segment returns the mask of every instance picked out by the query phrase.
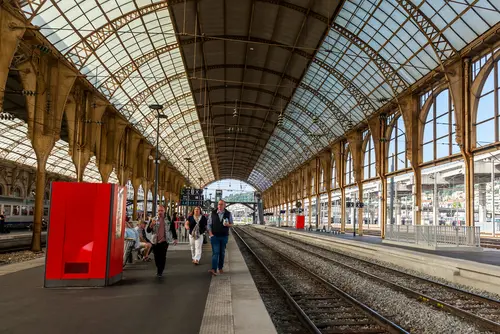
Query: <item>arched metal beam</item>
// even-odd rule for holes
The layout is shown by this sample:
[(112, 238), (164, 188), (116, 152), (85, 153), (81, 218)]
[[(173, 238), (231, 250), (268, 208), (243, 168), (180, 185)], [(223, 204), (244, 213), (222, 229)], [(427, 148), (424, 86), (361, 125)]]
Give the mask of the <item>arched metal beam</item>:
[[(254, 188), (259, 191), (262, 191), (256, 185), (251, 183), (252, 182), (244, 178), (242, 178), (234, 177), (234, 179), (248, 184)], [(205, 184), (203, 188), (206, 187), (207, 187), (216, 182), (219, 180), (225, 179), (224, 178), (220, 178), (218, 179), (214, 179), (213, 181), (209, 181), (211, 182)]]
[[(289, 159), (287, 159), (287, 155), (284, 155), (284, 159), (283, 157), (275, 153), (277, 152), (270, 151), (269, 155), (273, 156), (267, 158), (272, 160), (270, 161), (279, 161), (286, 160), (285, 162), (289, 164), (294, 162)], [(232, 156), (225, 155), (220, 159), (220, 162), (223, 162), (227, 160), (228, 162), (232, 163)], [(246, 171), (250, 168), (253, 168), (247, 164), (249, 163), (242, 161), (241, 160), (240, 165), (244, 166), (244, 170)], [(281, 164), (271, 163), (276, 167), (282, 167), (280, 168), (286, 167)], [(249, 151), (237, 149), (237, 152), (247, 152)]]
[[(441, 31), (437, 27), (428, 17), (424, 15), (420, 8), (426, 1), (422, 1), (418, 7), (409, 0), (397, 0), (398, 4), (406, 11), (416, 24), (420, 30), (427, 38), (438, 58), (442, 67), (443, 62), (458, 53), (457, 52)], [(475, 0), (472, 4), (467, 4), (472, 7), (478, 0)]]
[[(265, 151), (270, 153), (265, 153), (266, 158), (266, 162), (268, 161), (272, 162), (267, 164), (272, 164), (274, 168), (286, 169), (286, 165), (276, 163), (276, 161), (279, 161), (286, 160), (286, 163), (289, 165), (293, 164), (293, 160), (288, 159), (287, 157), (289, 152), (286, 152), (281, 148), (277, 146), (274, 143), (270, 142), (268, 144), (276, 148), (283, 156), (279, 156), (275, 151), (269, 150)], [(229, 157), (226, 155), (219, 158), (219, 162), (222, 162), (228, 159), (230, 159), (228, 161), (232, 162), (232, 157)], [(248, 168), (249, 167), (247, 163), (243, 162), (241, 162), (241, 164)], [(234, 146), (225, 146), (231, 148)], [(261, 144), (258, 148), (262, 148)], [(251, 148), (247, 148), (245, 149), (250, 149), (251, 151)], [(271, 155), (272, 156), (267, 156), (267, 155)], [(240, 148), (242, 147), (237, 147)]]
[[(73, 55), (79, 60), (75, 62), (75, 66), (80, 63), (82, 68), (90, 56), (112, 35), (116, 34), (119, 29), (142, 16), (158, 11), (166, 9), (168, 5), (172, 6), (184, 2), (184, 0), (168, 0), (145, 6), (120, 16), (100, 27), (82, 39), (71, 49), (66, 54), (66, 56)], [(381, 70), (388, 83), (394, 83), (390, 86), (392, 87), (399, 82), (403, 82), (395, 70), (366, 43), (359, 39), (358, 37), (339, 25), (333, 23), (331, 27), (359, 46), (372, 58), (378, 60), (375, 62)], [(304, 7), (283, 1), (273, 0), (257, 0), (285, 7), (300, 12), (305, 15), (316, 19), (326, 24), (330, 22), (329, 18)], [(121, 84), (123, 78), (127, 76), (137, 68), (131, 62), (116, 72), (117, 82), (109, 83), (106, 80), (106, 85), (110, 84), (110, 88), (114, 91), (113, 87)], [(158, 57), (162, 52), (166, 52), (178, 47), (176, 43), (152, 52), (137, 59), (136, 63), (140, 65), (155, 57)], [(314, 58), (312, 54), (283, 45), (281, 45), (290, 51), (304, 56), (309, 59), (313, 58), (314, 62), (321, 66), (323, 62)], [(181, 41), (182, 46), (198, 42), (203, 42), (216, 39), (208, 37), (199, 37)], [(408, 5), (413, 5), (407, 0), (398, 0), (403, 6)], [(248, 36), (238, 36), (242, 40), (249, 40)], [(238, 39), (237, 36), (232, 36), (231, 39)], [(279, 44), (269, 40), (270, 44)]]
[[(308, 144), (303, 142), (302, 138), (298, 137), (295, 133), (286, 128), (278, 128), (282, 131), (293, 139), (294, 139), (296, 144), (302, 147), (305, 147), (311, 154), (315, 154), (313, 153), (315, 152), (310, 149)], [(298, 123), (294, 120), (289, 118), (288, 116), (284, 116), (284, 119), (289, 120), (290, 120), (292, 124), (300, 130), (301, 130), (304, 135), (308, 136), (304, 131), (308, 130), (302, 124)], [(312, 146), (317, 149), (320, 149), (324, 146), (320, 146), (312, 140), (311, 141)], [(270, 138), (275, 138), (279, 140), (280, 142), (287, 143), (284, 139), (278, 136), (270, 136)], [(254, 119), (256, 118), (249, 115), (239, 115), (239, 117), (246, 118)], [(293, 146), (291, 149), (293, 150)]]
[[(260, 157), (259, 158), (259, 162), (261, 162), (261, 164), (256, 164), (253, 169), (258, 170), (264, 170), (266, 173), (267, 178), (274, 181), (276, 177), (280, 176), (282, 174), (289, 172), (288, 169), (291, 168), (286, 166), (293, 166), (293, 162), (290, 164), (284, 166), (280, 164), (276, 164), (273, 159), (266, 154), (267, 153), (262, 153)], [(273, 170), (270, 170), (266, 167), (269, 166), (273, 167)], [(279, 169), (279, 173), (277, 174), (275, 169)]]
[[(98, 86), (98, 89), (102, 89), (106, 91), (109, 97), (112, 97), (116, 91), (125, 81), (132, 73), (138, 70), (144, 64), (154, 59), (159, 59), (161, 55), (169, 52), (179, 47), (178, 43), (174, 43), (154, 50), (148, 53), (144, 54), (123, 66), (118, 70), (114, 73), (114, 77), (108, 77), (102, 84)], [(186, 73), (181, 73), (183, 77)], [(177, 74), (173, 76), (181, 75)]]
[[(288, 153), (278, 146), (271, 141), (267, 141), (267, 142), (266, 145), (259, 145), (255, 145), (257, 146), (264, 149), (267, 145), (270, 145), (277, 149), (283, 156), (283, 157), (278, 156), (274, 151), (273, 154), (278, 158), (288, 157)], [(203, 131), (201, 129), (193, 133), (188, 134), (176, 141), (172, 141), (171, 144), (175, 145), (176, 144), (182, 142), (196, 133), (200, 133), (200, 131), (203, 135)], [(290, 144), (281, 138), (280, 137), (276, 137), (277, 139), (289, 148), (292, 152), (293, 152), (297, 151)], [(242, 134), (240, 135), (250, 137), (256, 139), (262, 139), (259, 136), (251, 134)], [(194, 121), (188, 124), (185, 126), (189, 126), (197, 123), (199, 121)], [(287, 158), (288, 163), (292, 163), (292, 161), (291, 161)], [(234, 141), (234, 139), (226, 139), (229, 140)], [(223, 139), (221, 138), (221, 140), (225, 140)], [(293, 134), (288, 133), (291, 135)]]
[[(181, 73), (165, 78), (163, 80), (159, 81), (152, 85), (147, 87), (136, 95), (123, 106), (119, 110), (120, 112), (125, 111), (132, 115), (136, 106), (143, 104), (147, 98), (154, 94), (154, 92), (163, 87), (167, 85), (171, 82), (186, 77), (186, 73)], [(175, 98), (168, 101), (166, 105), (164, 103), (164, 108), (165, 108), (188, 96), (193, 94), (190, 92), (175, 97)]]
[(369, 44), (362, 40), (355, 34), (351, 32), (346, 28), (335, 23), (333, 23), (331, 28), (341, 35), (350, 41), (367, 54), (370, 60), (374, 62), (381, 72), (386, 82), (391, 88), (395, 97), (396, 96), (410, 86), (409, 85), (390, 64), (387, 60), (380, 55), (376, 50), (372, 48)]
[[(263, 144), (259, 144), (259, 143), (256, 144), (252, 143), (252, 147), (240, 146), (236, 147), (239, 148), (250, 149), (250, 150), (256, 146), (260, 148), (265, 148), (265, 147), (267, 143)], [(240, 133), (239, 135), (243, 137), (249, 137), (255, 139), (263, 139), (257, 135), (248, 133)], [(222, 137), (223, 136), (225, 135), (221, 134), (221, 137), (220, 139), (216, 136), (215, 140), (220, 141), (233, 141), (236, 139), (226, 139)], [(293, 150), (293, 147), (288, 143), (287, 142), (280, 139), (280, 141), (290, 149)], [(217, 145), (218, 148), (232, 147), (234, 146), (223, 146)], [(281, 149), (280, 150), (281, 153), (286, 154), (287, 152)]]
[[(333, 23), (330, 28), (334, 30), (365, 52), (368, 56), (377, 66), (381, 72), (386, 82), (391, 88), (395, 95), (408, 87), (408, 85), (386, 59), (379, 55), (379, 53), (368, 44), (359, 38), (359, 37), (340, 25)], [(293, 49), (286, 45), (278, 43), (273, 41), (250, 37), (251, 42), (268, 44), (281, 48), (310, 60), (326, 70), (331, 74), (335, 76), (343, 77), (344, 76), (328, 64), (322, 60), (300, 49)], [(353, 85), (345, 76), (342, 80), (344, 81), (343, 85), (348, 89), (347, 87), (351, 86), (352, 91), (351, 93), (359, 102), (371, 104), (369, 100), (363, 92), (358, 87)], [(221, 36), (206, 37), (203, 39), (196, 38), (197, 42), (219, 41), (222, 39), (228, 39), (243, 40), (247, 38), (243, 36), (223, 35)], [(185, 40), (180, 44), (184, 45), (193, 44), (195, 40), (194, 38), (191, 40)], [(221, 68), (225, 65), (212, 65), (208, 67), (207, 71), (213, 66), (212, 69)], [(194, 71), (201, 71), (202, 67), (197, 67)], [(236, 69), (236, 66), (231, 67)]]
[[(290, 103), (299, 109), (312, 119), (317, 116), (313, 114), (303, 106), (298, 103), (294, 101), (289, 97), (275, 92), (273, 91), (258, 87), (248, 86), (244, 88), (246, 90), (255, 91), (266, 94), (275, 96), (288, 103)], [(241, 89), (241, 85), (221, 85), (215, 86), (210, 87), (209, 92), (211, 91), (227, 89)], [(334, 138), (339, 135), (333, 133), (333, 132), (321, 122), (317, 124), (322, 131), (329, 134), (330, 138)], [(198, 89), (194, 90), (194, 94), (201, 91), (204, 89)], [(273, 111), (278, 114), (281, 112), (271, 109)]]
[[(301, 130), (303, 134), (307, 135), (308, 133), (308, 129), (303, 125), (299, 122), (284, 113), (284, 118), (290, 121), (295, 125)], [(266, 106), (259, 104), (244, 101), (240, 101), (239, 100), (238, 105), (243, 105), (261, 109), (269, 109), (269, 106)], [(219, 101), (215, 102), (212, 102), (211, 106), (226, 105), (232, 105), (233, 101)], [(248, 115), (244, 115), (240, 114), (239, 117), (252, 117)], [(297, 142), (297, 143), (300, 144), (302, 143), (299, 138)], [(292, 137), (297, 138), (295, 135), (289, 133)], [(221, 115), (214, 118), (223, 117), (222, 115)], [(281, 128), (280, 129), (285, 131), (285, 129)], [(228, 115), (224, 115), (225, 118)], [(275, 111), (276, 113), (276, 110), (272, 110)]]
[[(305, 144), (299, 140), (301, 139), (297, 137), (292, 133), (285, 129), (281, 129), (286, 133), (289, 134), (294, 140), (295, 138), (296, 143), (300, 145), (301, 145)], [(291, 150), (295, 151), (295, 149), (287, 142), (282, 138), (278, 137), (276, 137), (277, 139), (285, 145)], [(252, 134), (246, 133), (244, 134), (242, 134), (242, 135), (250, 137), (257, 139), (261, 139), (261, 137)], [(194, 133), (191, 133), (181, 138), (177, 141), (174, 141), (174, 143), (182, 142), (183, 141), (191, 135)], [(199, 122), (200, 121), (196, 120), (185, 124), (184, 128), (189, 126)], [(252, 116), (246, 115), (240, 115), (240, 117), (246, 117), (250, 118)], [(272, 133), (265, 131), (263, 131), (271, 137)], [(199, 129), (202, 131), (198, 131), (195, 133), (201, 132), (203, 133), (201, 128)], [(218, 125), (215, 127), (222, 127), (222, 125)], [(223, 138), (219, 139), (223, 141)], [(227, 139), (230, 140), (235, 140), (233, 139)], [(222, 133), (221, 136), (223, 136)], [(286, 154), (286, 152), (283, 153)], [(258, 146), (261, 147), (263, 146)]]
[(131, 11), (120, 16), (108, 22), (87, 35), (66, 52), (65, 57), (69, 59), (80, 69), (84, 67), (89, 58), (96, 53), (97, 50), (108, 38), (117, 33), (117, 31), (131, 22), (145, 15), (162, 10), (166, 10), (169, 4), (174, 4), (177, 2), (182, 2), (182, 0), (165, 0), (144, 6), (136, 10)]
[[(365, 116), (372, 114), (376, 109), (371, 103), (369, 98), (356, 86), (342, 74), (322, 60), (313, 57), (309, 54), (293, 49), (288, 51), (290, 51), (301, 55), (311, 60), (332, 75), (347, 89), (357, 102)], [(378, 66), (387, 82), (393, 89), (396, 84), (400, 88), (404, 83), (396, 71), (389, 71), (393, 68), (375, 52), (375, 50), (344, 28), (340, 26), (334, 25), (335, 29), (362, 49)], [(169, 52), (173, 49), (179, 46), (176, 44), (172, 44), (144, 55), (125, 65), (112, 77), (108, 78), (101, 87), (105, 86), (112, 96), (116, 90), (132, 72), (138, 69), (138, 66), (133, 63), (142, 64), (158, 56), (162, 53)], [(330, 105), (326, 103), (339, 121), (343, 126), (350, 125), (349, 120), (345, 117), (343, 112), (330, 100)], [(209, 70), (219, 68), (243, 68), (244, 64), (230, 64), (226, 65), (215, 65), (196, 68), (189, 73), (197, 72), (201, 70)], [(295, 78), (285, 74), (284, 78), (298, 84), (303, 88), (316, 95), (319, 93), (316, 90)], [(253, 66), (247, 66), (247, 69), (262, 71), (280, 76), (283, 74), (269, 69)], [(196, 38), (196, 41), (204, 42), (212, 40), (220, 40), (216, 37), (213, 38), (207, 37)], [(181, 41), (181, 45), (187, 45), (194, 43), (195, 39)], [(323, 101), (328, 100), (322, 93), (320, 99)], [(284, 49), (290, 49), (286, 45), (281, 45)], [(185, 76), (184, 72), (176, 76)], [(271, 40), (267, 44), (275, 44)], [(198, 89), (194, 92), (199, 92), (203, 89)], [(400, 89), (396, 88), (395, 95)], [(243, 39), (242, 35), (237, 38)], [(170, 81), (167, 77), (166, 82)]]

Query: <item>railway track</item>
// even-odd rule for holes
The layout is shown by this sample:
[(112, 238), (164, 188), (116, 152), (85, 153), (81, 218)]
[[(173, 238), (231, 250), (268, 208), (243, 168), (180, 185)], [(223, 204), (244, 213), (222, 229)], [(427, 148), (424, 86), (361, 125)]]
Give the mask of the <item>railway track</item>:
[(238, 236), (235, 240), (239, 247), (262, 299), (271, 318), (278, 334), (297, 333), (310, 333), (309, 325), (304, 320), (301, 314), (297, 312), (296, 306), (292, 303), (289, 296), (285, 294), (281, 285), (272, 274), (270, 274), (264, 264), (258, 260)]
[[(13, 252), (23, 251), (31, 249), (31, 245), (32, 235), (31, 233), (13, 233), (9, 234), (0, 234), (0, 254), (3, 254)], [(41, 242), (43, 248), (46, 243), (47, 234), (46, 232), (42, 232)]]
[(434, 281), (415, 276), (395, 269), (390, 269), (374, 263), (344, 254), (328, 248), (317, 245), (312, 245), (300, 240), (261, 230), (258, 232), (283, 243), (329, 262), (333, 265), (341, 267), (352, 272), (377, 281), (405, 294), (465, 319), (488, 331), (500, 332), (500, 301), (495, 300)]
[(236, 235), (266, 272), (274, 281), (295, 311), (296, 314), (307, 327), (311, 333), (409, 333), (400, 327), (339, 289), (319, 276), (303, 268), (300, 263), (265, 244), (239, 228), (232, 229)]

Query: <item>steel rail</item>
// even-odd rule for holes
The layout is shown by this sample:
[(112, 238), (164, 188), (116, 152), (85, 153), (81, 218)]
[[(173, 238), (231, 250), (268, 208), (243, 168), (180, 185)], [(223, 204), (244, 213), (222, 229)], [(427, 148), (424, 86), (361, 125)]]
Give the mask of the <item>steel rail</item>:
[[(242, 232), (251, 237), (275, 253), (289, 263), (308, 274), (338, 295), (345, 301), (355, 307), (359, 308), (371, 318), (380, 326), (390, 333), (410, 333), (390, 320), (386, 318), (368, 306), (341, 290), (331, 283), (315, 273), (306, 269), (298, 262), (277, 250), (275, 248), (256, 238), (247, 232), (241, 229)], [(300, 307), (289, 293), (284, 290), (288, 296), (292, 299), (294, 304), (296, 304), (300, 311), (314, 326), (319, 331), (316, 333), (322, 333), (314, 324)], [(238, 228), (232, 229), (244, 243), (261, 264), (262, 262), (258, 257), (238, 233)], [(284, 289), (277, 280), (275, 281)]]
[(295, 311), (299, 318), (308, 329), (313, 333), (321, 334), (321, 331), (316, 327), (312, 321), (306, 314), (293, 298), (278, 280), (272, 273), (253, 250), (240, 235), (237, 231), (237, 229), (232, 229), (233, 232), (246, 247), (255, 259), (274, 282), (278, 286), (289, 303)]
[[(353, 267), (349, 265), (316, 253), (310, 250), (300, 247), (300, 249), (316, 257), (369, 278), (376, 280), (383, 284), (403, 293), (410, 296), (456, 315), (462, 318), (473, 322), (481, 328), (490, 331), (500, 332), (500, 323), (495, 322), (470, 312), (428, 295), (387, 280), (387, 279)], [(454, 293), (462, 294), (477, 301), (491, 305), (500, 310), (500, 301), (489, 298), (441, 283), (433, 280), (420, 277), (392, 268), (387, 268), (369, 261), (350, 256), (325, 247), (309, 244), (300, 240), (293, 239), (294, 242), (282, 240), (285, 239), (292, 240), (288, 237), (280, 234), (279, 235), (268, 231), (262, 231), (262, 233), (271, 237), (278, 236), (282, 238), (276, 238), (290, 246), (297, 248), (297, 242), (311, 247), (320, 249), (331, 252), (372, 266), (381, 268), (386, 271), (393, 272), (401, 276), (411, 277), (413, 279), (420, 280), (428, 284), (436, 285), (442, 288), (450, 290)]]

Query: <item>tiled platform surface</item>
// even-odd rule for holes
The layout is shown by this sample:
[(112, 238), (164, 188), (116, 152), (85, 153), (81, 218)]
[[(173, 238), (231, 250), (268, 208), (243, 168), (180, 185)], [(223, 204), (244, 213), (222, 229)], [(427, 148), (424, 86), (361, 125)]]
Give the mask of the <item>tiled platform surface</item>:
[(167, 255), (167, 266), (162, 280), (155, 278), (154, 263), (137, 263), (126, 267), (123, 281), (108, 288), (43, 289), (44, 262), (43, 258), (19, 264), (0, 266), (0, 333), (49, 333), (53, 334), (64, 333), (78, 334), (83, 333), (180, 333), (184, 334), (209, 333), (266, 334), (276, 332), (234, 239), (231, 235), (227, 248), (228, 265), (225, 269), (226, 273), (212, 279), (208, 272), (210, 267), (211, 251), (210, 245), (204, 245), (203, 255), (199, 266), (192, 266), (189, 245), (170, 246)]
[(287, 234), (294, 238), (311, 243), (324, 245), (338, 250), (350, 252), (369, 259), (379, 260), (402, 267), (445, 279), (449, 281), (500, 294), (500, 251), (486, 249), (482, 252), (467, 252), (438, 251), (419, 249), (385, 244), (381, 243), (380, 238), (370, 236), (356, 237), (349, 235), (335, 235), (324, 233), (302, 231), (290, 228), (279, 228), (267, 226), (254, 226), (258, 228), (265, 228), (276, 233)]
[(200, 330), (200, 334), (218, 334), (222, 333), (235, 334), (271, 334), (276, 333), (274, 326), (267, 312), (246, 264), (236, 243), (233, 236), (230, 236), (227, 247), (224, 274), (212, 278), (209, 295), (205, 308), (205, 312)]

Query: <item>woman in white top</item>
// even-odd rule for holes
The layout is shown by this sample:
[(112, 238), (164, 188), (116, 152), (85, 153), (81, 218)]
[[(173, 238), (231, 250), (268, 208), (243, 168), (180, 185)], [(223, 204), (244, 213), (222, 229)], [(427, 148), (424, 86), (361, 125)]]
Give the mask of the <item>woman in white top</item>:
[(189, 240), (191, 249), (192, 257), (192, 263), (198, 265), (201, 258), (203, 242), (203, 234), (205, 233), (207, 226), (207, 221), (206, 217), (202, 215), (201, 207), (195, 207), (192, 215), (190, 215), (185, 223), (185, 227), (189, 232)]

